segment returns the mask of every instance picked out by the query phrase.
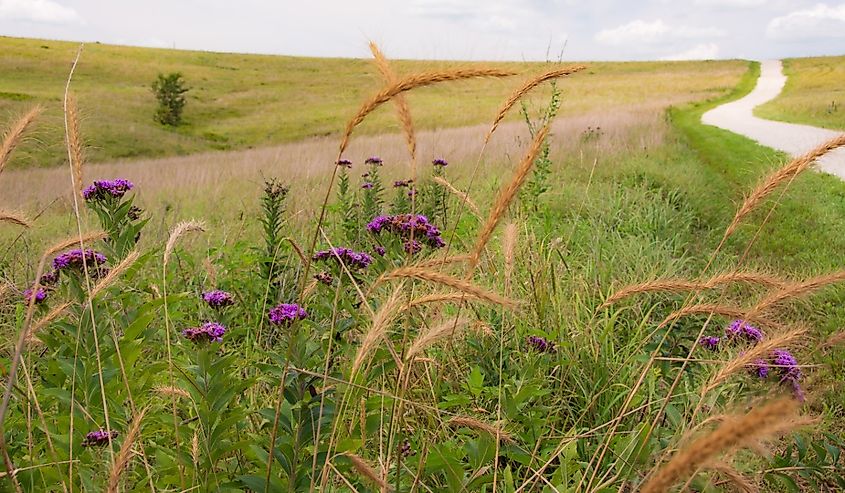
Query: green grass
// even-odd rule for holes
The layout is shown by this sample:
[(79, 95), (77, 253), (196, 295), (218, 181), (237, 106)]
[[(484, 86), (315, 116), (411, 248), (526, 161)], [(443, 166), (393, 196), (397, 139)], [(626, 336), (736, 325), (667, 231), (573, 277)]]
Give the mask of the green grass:
[[(155, 49), (93, 44), (86, 44), (72, 85), (84, 117), (83, 130), (90, 147), (89, 159), (94, 162), (123, 158), (181, 155), (210, 150), (237, 149), (294, 141), (313, 136), (336, 135), (366, 96), (375, 91), (381, 83), (370, 60), (285, 57)], [(697, 62), (590, 63), (588, 70), (564, 84), (564, 90), (579, 97), (568, 98), (560, 114), (567, 115), (617, 108), (626, 105), (656, 105), (711, 96), (735, 84), (743, 68), (740, 61)], [(63, 162), (60, 104), (68, 69), (78, 47), (75, 43), (1, 37), (0, 42), (0, 113), (5, 121), (36, 102), (48, 107), (37, 138), (16, 155), (16, 166), (49, 166)], [(413, 92), (409, 97), (418, 128), (455, 127), (491, 121), (498, 105), (519, 82), (515, 80), (485, 80), (456, 83)], [(152, 121), (156, 103), (149, 87), (158, 73), (181, 72), (190, 88), (182, 127), (165, 128)], [(401, 74), (466, 66), (460, 62), (395, 61), (395, 69)], [(389, 107), (368, 118), (359, 133), (375, 133), (398, 130)], [(536, 73), (548, 65), (535, 63), (472, 64), (509, 68), (522, 73)]]
[(784, 73), (788, 78), (784, 90), (776, 99), (757, 108), (755, 112), (758, 116), (769, 119), (800, 123), (834, 129), (845, 129), (845, 56), (831, 57), (797, 58), (784, 60)]

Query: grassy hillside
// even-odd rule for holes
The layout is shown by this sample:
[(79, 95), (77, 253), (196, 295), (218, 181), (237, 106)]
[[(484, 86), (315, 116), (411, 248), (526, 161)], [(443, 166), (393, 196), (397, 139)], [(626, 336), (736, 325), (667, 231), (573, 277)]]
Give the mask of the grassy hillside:
[(788, 59), (784, 61), (784, 71), (788, 78), (785, 88), (779, 97), (757, 109), (756, 114), (764, 118), (815, 125), (833, 129), (845, 129), (845, 56), (825, 57)]
[[(377, 75), (369, 60), (304, 58), (183, 51), (86, 44), (73, 83), (84, 117), (84, 132), (91, 146), (89, 157), (94, 162), (123, 158), (179, 155), (218, 149), (237, 149), (293, 141), (308, 137), (336, 134), (360, 102), (380, 84)], [(735, 85), (744, 69), (742, 61), (695, 62), (591, 63), (588, 71), (567, 82), (564, 90), (577, 97), (565, 98), (561, 114), (581, 114), (588, 109), (609, 109), (623, 106), (660, 105), (709, 97)], [(14, 166), (48, 166), (62, 163), (60, 101), (68, 69), (78, 45), (74, 43), (2, 37), (0, 43), (0, 114), (4, 122), (36, 102), (48, 107), (37, 136), (17, 154)], [(410, 97), (418, 128), (454, 127), (488, 121), (517, 80), (465, 82), (413, 92)], [(183, 126), (173, 130), (153, 122), (155, 102), (149, 87), (158, 73), (181, 72), (191, 88)], [(369, 118), (360, 132), (374, 133), (396, 130), (392, 113), (387, 109)], [(454, 67), (457, 63), (441, 62), (397, 61), (394, 68), (403, 73)], [(495, 65), (527, 73), (543, 70), (545, 64), (509, 63)]]

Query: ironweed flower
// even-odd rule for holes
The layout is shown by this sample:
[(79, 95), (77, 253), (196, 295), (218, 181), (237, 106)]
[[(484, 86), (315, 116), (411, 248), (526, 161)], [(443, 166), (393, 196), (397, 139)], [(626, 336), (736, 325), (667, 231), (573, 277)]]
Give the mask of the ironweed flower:
[(49, 286), (54, 285), (58, 282), (59, 278), (59, 271), (52, 270), (42, 275), (40, 279), (40, 284), (42, 285)]
[(761, 379), (766, 379), (769, 374), (769, 366), (767, 362), (763, 359), (758, 359), (750, 366), (754, 374)]
[(351, 249), (344, 247), (336, 247), (328, 250), (316, 252), (312, 259), (316, 261), (338, 261), (338, 258), (346, 265), (351, 268), (359, 269), (363, 269), (369, 266), (372, 261), (372, 257), (366, 253), (362, 252), (356, 252)]
[(336, 165), (341, 167), (350, 168), (352, 167), (352, 163), (350, 160), (346, 159), (341, 159), (336, 162)]
[(762, 331), (758, 328), (741, 319), (733, 321), (726, 329), (726, 334), (731, 338), (738, 338), (740, 337), (754, 343), (762, 341), (764, 338)]
[(448, 163), (445, 159), (441, 158), (437, 158), (432, 161), (432, 165), (437, 166), (444, 167), (448, 165)]
[(196, 343), (203, 342), (221, 342), (226, 329), (223, 325), (216, 322), (206, 322), (201, 327), (189, 328), (182, 332), (183, 336), (189, 340)]
[(297, 320), (301, 320), (307, 318), (307, 312), (297, 304), (293, 303), (283, 303), (273, 308), (269, 312), (269, 318), (272, 323), (278, 325), (287, 325), (292, 323)]
[(394, 188), (409, 187), (412, 182), (412, 180), (396, 180), (398, 181), (394, 181), (393, 186)]
[(86, 262), (91, 267), (96, 267), (107, 262), (106, 256), (91, 249), (86, 249), (84, 252), (78, 248), (65, 253), (61, 254), (54, 258), (53, 263), (53, 267), (55, 271), (75, 270), (79, 271), (83, 271), (83, 256)]
[(383, 256), (386, 254), (386, 250), (383, 246), (377, 245), (373, 247), (373, 248), (376, 254), (380, 255), (378, 256)]
[(87, 201), (93, 201), (113, 199), (118, 199), (122, 197), (130, 190), (134, 187), (133, 183), (124, 179), (118, 179), (114, 180), (97, 180), (91, 185), (83, 190), (83, 198)]
[(528, 336), (526, 340), (529, 349), (539, 352), (544, 353), (552, 353), (556, 351), (554, 343), (549, 341), (543, 337), (539, 336)]
[(28, 304), (34, 297), (34, 303), (39, 304), (46, 300), (47, 296), (48, 296), (47, 291), (40, 287), (37, 291), (33, 292), (32, 288), (29, 288), (23, 291), (23, 298)]
[(211, 308), (220, 308), (233, 305), (234, 303), (234, 298), (231, 293), (221, 290), (212, 290), (203, 293), (202, 298)]
[(100, 429), (86, 434), (84, 439), (81, 444), (83, 447), (100, 446), (106, 446), (110, 441), (118, 436), (118, 431), (112, 431), (110, 433), (105, 430)]
[(392, 232), (407, 240), (411, 238), (418, 239), (424, 242), (431, 248), (440, 248), (446, 245), (442, 239), (440, 231), (437, 227), (430, 223), (427, 217), (422, 215), (404, 214), (386, 215), (376, 216), (367, 226), (367, 230), (373, 234), (379, 234), (384, 231)]
[(718, 349), (718, 346), (720, 342), (720, 338), (715, 336), (705, 336), (700, 339), (699, 343), (704, 347), (710, 350), (714, 350)]
[(422, 249), (422, 245), (415, 239), (413, 240), (408, 240), (403, 243), (403, 248), (407, 253), (414, 254), (418, 253)]
[(372, 182), (366, 182), (361, 185), (361, 189), (367, 190), (372, 189), (374, 185), (373, 184)]
[(376, 156), (371, 156), (365, 160), (365, 164), (380, 166), (384, 165), (383, 164), (383, 160), (380, 157)]
[(772, 365), (775, 366), (781, 377), (781, 383), (789, 383), (792, 387), (795, 396), (799, 401), (803, 402), (805, 398), (804, 392), (799, 383), (802, 376), (800, 368), (797, 360), (787, 349), (774, 349), (772, 355)]

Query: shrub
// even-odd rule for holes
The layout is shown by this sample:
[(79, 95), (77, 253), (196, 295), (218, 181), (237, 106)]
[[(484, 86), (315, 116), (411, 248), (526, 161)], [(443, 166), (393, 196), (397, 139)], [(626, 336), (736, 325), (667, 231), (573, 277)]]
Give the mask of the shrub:
[(155, 120), (162, 124), (172, 126), (176, 126), (180, 124), (182, 119), (182, 114), (186, 101), (185, 93), (190, 89), (184, 85), (181, 73), (171, 73), (167, 75), (159, 74), (157, 80), (152, 83), (152, 90), (159, 104), (155, 114)]

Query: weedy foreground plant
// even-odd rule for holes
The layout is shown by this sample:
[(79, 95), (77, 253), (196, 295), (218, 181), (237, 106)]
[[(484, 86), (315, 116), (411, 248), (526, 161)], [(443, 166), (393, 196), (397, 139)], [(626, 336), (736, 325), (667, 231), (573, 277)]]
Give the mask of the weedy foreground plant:
[[(805, 384), (809, 352), (797, 351), (811, 332), (786, 304), (845, 278), (840, 272), (801, 281), (727, 265), (718, 254), (730, 237), (774, 191), (782, 191), (820, 155), (845, 143), (844, 137), (782, 167), (750, 193), (698, 278), (660, 278), (602, 293), (596, 282), (644, 258), (634, 241), (641, 241), (657, 267), (680, 251), (694, 220), (678, 210), (683, 198), (643, 180), (618, 187), (601, 199), (615, 211), (636, 204), (628, 216), (587, 216), (565, 241), (543, 238), (543, 225), (553, 218), (540, 200), (550, 187), (549, 129), (566, 81), (560, 81), (539, 121), (528, 118), (531, 142), (485, 212), (472, 197), (486, 156), (478, 155), (466, 191), (451, 185), (447, 156), (417, 157), (413, 123), (404, 92), (454, 80), (515, 75), (495, 68), (399, 75), (373, 44), (373, 53), (385, 84), (350, 121), (342, 138), (334, 170), (312, 224), (296, 226), (285, 206), (289, 193), (312, 193), (270, 178), (261, 192), (261, 242), (241, 241), (197, 254), (189, 245), (211, 227), (193, 219), (175, 224), (165, 244), (144, 245), (144, 228), (151, 217), (134, 204), (134, 184), (118, 178), (82, 186), (84, 156), (74, 111), (67, 112), (70, 175), (74, 187), (78, 233), (43, 250), (35, 267), (18, 272), (5, 267), (3, 318), (15, 330), (16, 344), (6, 352), (7, 383), (0, 413), (4, 487), (18, 491), (631, 491), (662, 491), (683, 485), (698, 491), (787, 487), (844, 488), (840, 439), (832, 434), (797, 435), (770, 458), (760, 454), (760, 442), (815, 423), (801, 403), (815, 394)], [(380, 173), (389, 164), (374, 156), (361, 165), (343, 156), (354, 129), (376, 108), (391, 101), (396, 107), (409, 150), (407, 177), (388, 186)], [(527, 79), (498, 110), (485, 142), (511, 108), (538, 84), (576, 74), (583, 66), (556, 68)], [(0, 170), (37, 115), (36, 109), (11, 126), (0, 152)], [(21, 213), (3, 211), (3, 228), (27, 228), (33, 223)], [(588, 230), (614, 232), (599, 245), (590, 245)], [(85, 231), (87, 214), (101, 225), (98, 230)], [(647, 294), (652, 297), (636, 305), (629, 299)], [(763, 404), (761, 395), (786, 394)], [(602, 260), (601, 249), (615, 253)]]

